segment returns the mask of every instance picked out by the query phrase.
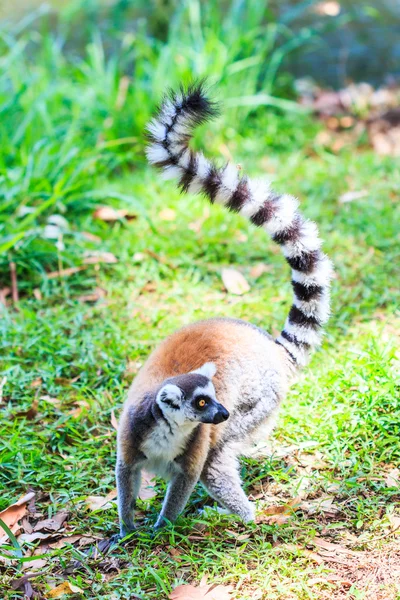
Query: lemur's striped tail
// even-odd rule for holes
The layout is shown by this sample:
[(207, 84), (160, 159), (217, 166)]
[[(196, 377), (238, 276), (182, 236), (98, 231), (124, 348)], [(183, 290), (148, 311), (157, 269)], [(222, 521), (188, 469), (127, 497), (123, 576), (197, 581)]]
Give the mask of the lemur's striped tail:
[(238, 169), (230, 163), (219, 169), (201, 153), (195, 153), (187, 147), (195, 126), (213, 117), (216, 113), (216, 107), (207, 97), (201, 83), (166, 96), (157, 114), (148, 126), (149, 141), (147, 156), (150, 162), (165, 171), (167, 175), (178, 178), (180, 188), (191, 193), (201, 192), (208, 196), (211, 203), (217, 202), (226, 205), (228, 209), (248, 217), (252, 223), (265, 229), (276, 243), (280, 245), (283, 253), (292, 270), (292, 281), (294, 300), (283, 330), (276, 342), (284, 347), (295, 364), (306, 365), (311, 350), (320, 343), (322, 327), (329, 317), (329, 290), (332, 273), (331, 263), (321, 250), (321, 243), (315, 223), (305, 220), (298, 211), (298, 201), (291, 195), (274, 193), (265, 180), (250, 180), (245, 176), (239, 178)]

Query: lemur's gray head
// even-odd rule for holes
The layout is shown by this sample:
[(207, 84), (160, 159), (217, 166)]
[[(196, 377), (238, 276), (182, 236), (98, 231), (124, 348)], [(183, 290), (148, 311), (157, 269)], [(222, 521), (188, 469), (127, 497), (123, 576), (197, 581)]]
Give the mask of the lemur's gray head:
[(201, 368), (189, 373), (169, 378), (164, 381), (159, 390), (156, 397), (156, 402), (166, 417), (171, 419), (178, 423), (182, 424), (186, 421), (218, 424), (228, 419), (229, 413), (224, 406), (217, 402), (214, 387), (211, 380), (216, 371), (215, 363), (205, 363)]

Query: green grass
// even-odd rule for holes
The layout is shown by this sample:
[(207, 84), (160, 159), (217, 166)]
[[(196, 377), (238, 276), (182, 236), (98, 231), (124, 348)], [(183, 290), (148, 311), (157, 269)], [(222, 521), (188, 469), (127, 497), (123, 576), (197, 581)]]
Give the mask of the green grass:
[[(289, 269), (263, 233), (218, 207), (208, 210), (202, 198), (183, 197), (144, 165), (142, 129), (165, 83), (160, 75), (168, 62), (158, 38), (149, 31), (138, 33), (138, 47), (125, 41), (111, 49), (95, 34), (80, 54), (74, 54), (71, 38), (65, 46), (45, 28), (37, 34), (31, 28), (14, 38), (10, 32), (3, 35), (0, 168), (4, 199), (0, 207), (2, 257), (0, 267), (2, 286), (9, 285), (9, 261), (16, 262), (20, 303), (0, 308), (2, 375), (7, 378), (0, 407), (0, 511), (32, 487), (37, 493), (36, 507), (47, 516), (67, 507), (69, 531), (103, 537), (117, 532), (117, 510), (89, 513), (82, 502), (89, 495), (105, 495), (114, 488), (115, 432), (111, 425), (111, 410), (119, 411), (134, 373), (159, 341), (182, 324), (213, 315), (239, 316), (276, 333), (283, 324), (290, 302)], [(284, 502), (296, 496), (305, 481), (310, 499), (335, 494), (336, 516), (296, 514), (285, 525), (244, 525), (224, 516), (199, 517), (198, 510), (209, 499), (199, 486), (175, 527), (152, 538), (152, 528), (162, 497), (164, 483), (158, 482), (159, 495), (144, 508), (139, 533), (126, 547), (114, 550), (111, 557), (88, 558), (77, 547), (45, 551), (49, 572), (33, 580), (34, 587), (46, 591), (50, 576), (61, 582), (65, 567), (81, 558), (82, 566), (69, 572), (68, 579), (84, 590), (84, 598), (129, 598), (164, 599), (177, 582), (199, 582), (203, 575), (222, 583), (239, 584), (238, 598), (249, 600), (260, 589), (264, 598), (320, 599), (329, 586), (309, 585), (308, 579), (326, 571), (326, 566), (313, 563), (304, 550), (316, 534), (341, 540), (343, 531), (358, 537), (356, 548), (368, 548), (372, 539), (386, 533), (388, 515), (399, 510), (400, 491), (387, 485), (384, 474), (400, 460), (400, 415), (398, 363), (399, 206), (400, 178), (396, 159), (378, 157), (364, 147), (363, 140), (336, 155), (323, 149), (315, 139), (319, 126), (311, 117), (287, 107), (227, 108), (204, 141), (200, 131), (197, 141), (216, 157), (229, 150), (249, 173), (268, 173), (277, 189), (300, 196), (304, 213), (319, 223), (327, 252), (337, 268), (333, 289), (333, 313), (324, 343), (283, 404), (274, 440), (275, 454), (267, 460), (245, 459), (242, 467), (247, 492), (275, 494)], [(232, 84), (225, 70), (242, 59), (227, 32), (224, 38), (213, 20), (196, 31), (194, 13), (192, 25), (205, 48), (171, 72), (169, 83), (193, 73), (225, 73), (217, 90), (221, 99), (241, 96), (247, 84), (253, 93), (281, 94), (283, 74), (257, 88), (258, 73), (252, 73), (252, 89), (243, 72)], [(84, 252), (113, 252), (119, 263), (90, 266), (70, 277), (47, 279), (46, 271), (83, 265)], [(252, 291), (239, 298), (225, 294), (219, 271), (228, 264), (245, 273)], [(109, 225), (92, 218), (98, 204), (130, 209), (138, 218)], [(314, 442), (305, 452), (312, 465), (308, 470), (290, 456), (280, 456), (279, 447)], [(11, 591), (10, 581), (20, 574), (18, 559), (1, 569), (6, 600), (23, 597), (22, 592)], [(141, 53), (122, 105), (117, 100), (134, 51)], [(337, 197), (350, 189), (368, 191), (364, 198), (342, 206)], [(105, 290), (105, 297), (92, 304), (78, 299), (98, 287)], [(46, 237), (46, 223), (59, 214), (57, 239)], [(271, 268), (255, 281), (250, 274), (250, 268), (261, 261)], [(72, 30), (78, 14), (72, 12), (61, 19), (61, 31)], [(36, 397), (39, 411), (31, 422), (18, 413), (28, 410)], [(253, 57), (262, 37), (254, 35), (244, 50)], [(192, 60), (213, 56), (214, 64), (194, 68)], [(224, 46), (222, 67), (214, 56), (216, 40)], [(161, 211), (167, 207), (176, 211), (175, 220), (165, 222)], [(181, 44), (194, 32), (185, 26)], [(353, 589), (354, 598), (363, 598), (363, 589)], [(80, 401), (83, 410), (75, 417), (73, 412)], [(173, 54), (175, 40), (164, 45)], [(87, 232), (99, 237), (88, 241)]]

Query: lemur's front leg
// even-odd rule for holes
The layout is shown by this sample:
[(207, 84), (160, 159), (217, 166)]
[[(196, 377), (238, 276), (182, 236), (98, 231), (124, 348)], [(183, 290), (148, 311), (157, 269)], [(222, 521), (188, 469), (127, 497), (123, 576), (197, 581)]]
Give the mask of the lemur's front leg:
[(155, 525), (155, 529), (160, 529), (167, 524), (167, 521), (173, 522), (183, 510), (198, 480), (198, 476), (195, 477), (184, 472), (180, 472), (173, 477), (168, 486), (167, 491), (160, 514)]
[(139, 493), (141, 481), (141, 468), (137, 461), (127, 463), (120, 456), (117, 461), (116, 469), (116, 473), (118, 500), (118, 507), (120, 527), (120, 536), (124, 537), (135, 529), (134, 520), (134, 511), (137, 497)]

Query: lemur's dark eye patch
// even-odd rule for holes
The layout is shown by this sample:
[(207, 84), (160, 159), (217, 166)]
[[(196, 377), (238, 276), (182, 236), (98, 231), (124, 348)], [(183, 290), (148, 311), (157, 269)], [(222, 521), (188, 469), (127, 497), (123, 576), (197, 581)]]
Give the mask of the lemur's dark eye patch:
[(196, 407), (201, 410), (205, 408), (209, 400), (207, 397), (203, 396), (200, 396), (196, 398)]

